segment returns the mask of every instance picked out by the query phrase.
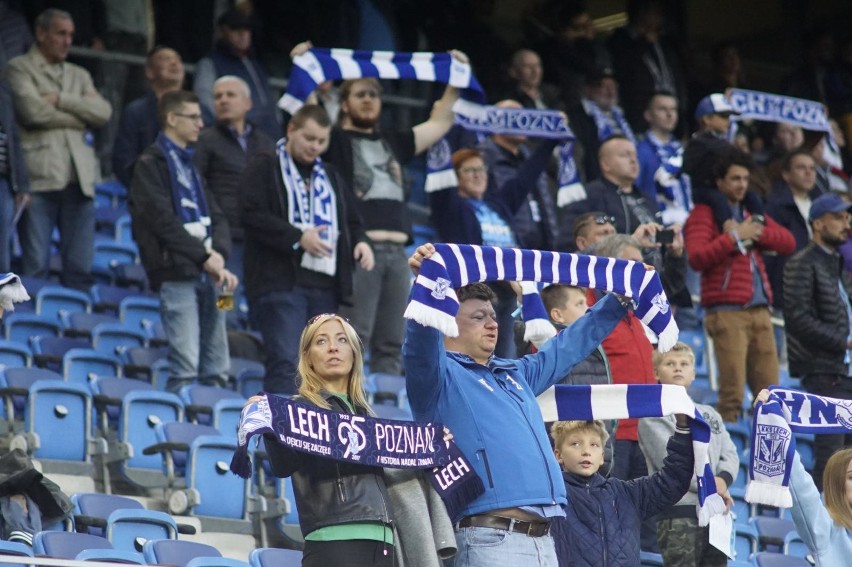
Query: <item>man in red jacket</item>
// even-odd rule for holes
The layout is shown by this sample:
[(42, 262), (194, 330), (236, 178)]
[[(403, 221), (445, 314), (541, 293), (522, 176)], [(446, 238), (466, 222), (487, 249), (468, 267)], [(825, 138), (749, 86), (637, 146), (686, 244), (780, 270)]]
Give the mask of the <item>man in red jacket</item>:
[(754, 395), (770, 385), (778, 383), (778, 359), (769, 307), (773, 297), (761, 253), (771, 251), (781, 255), (789, 255), (795, 251), (795, 242), (791, 233), (768, 217), (752, 215), (742, 204), (748, 186), (752, 163), (748, 156), (732, 147), (719, 158), (714, 168), (716, 186), (727, 198), (732, 211), (732, 219), (726, 221), (720, 232), (710, 206), (700, 204), (695, 206), (685, 226), (685, 240), (690, 265), (701, 274), (701, 303), (706, 308), (705, 326), (714, 343), (719, 374), (719, 398), (717, 409), (725, 422), (735, 422), (741, 409), (746, 381)]

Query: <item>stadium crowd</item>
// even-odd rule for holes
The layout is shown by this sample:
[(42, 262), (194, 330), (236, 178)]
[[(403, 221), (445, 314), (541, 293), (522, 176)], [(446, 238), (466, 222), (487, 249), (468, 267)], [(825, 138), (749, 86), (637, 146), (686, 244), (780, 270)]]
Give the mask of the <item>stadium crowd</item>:
[[(665, 28), (662, 1), (628, 0), (627, 25), (600, 38), (583, 2), (550, 2), (541, 33), (513, 53), (472, 24), (463, 51), (450, 50), (449, 65), (471, 66), (497, 109), (557, 111), (574, 134), (567, 158), (561, 141), (529, 132), (475, 132), (456, 121), (463, 90), (448, 83), (419, 123), (396, 128), (383, 105), (383, 92), (432, 92), (371, 75), (321, 82), (299, 110), (285, 111), (270, 84), (269, 61), (279, 55), (274, 71), (292, 70), (319, 45), (394, 49), (384, 2), (366, 2), (340, 35), (276, 48), (261, 10), (229, 9), (217, 18), (216, 44), (208, 52), (189, 42), (173, 19), (146, 12), (145, 2), (31, 2), (22, 15), (0, 1), (0, 270), (42, 280), (57, 276), (63, 286), (86, 293), (103, 278), (94, 255), (109, 219), (99, 215), (96, 190), (106, 175), (126, 198), (134, 250), (145, 273), (135, 283), (158, 300), (168, 368), (164, 389), (177, 394), (190, 384), (229, 388), (229, 352), (241, 338), (253, 341), (264, 367), (263, 391), (369, 420), (383, 414), (364, 390), (368, 375), (399, 377), (414, 421), (442, 424), (484, 484), (445, 527), (458, 565), (639, 565), (641, 551), (660, 553), (666, 565), (728, 565), (728, 558), (695, 513), (698, 496), (689, 418), (681, 413), (637, 419), (543, 421), (535, 398), (554, 385), (672, 385), (686, 388), (710, 428), (709, 465), (727, 514), (732, 509), (750, 452), (735, 445), (730, 433), (749, 421), (754, 400), (769, 402), (768, 388), (782, 384), (819, 396), (852, 400), (852, 226), (852, 161), (845, 140), (852, 95), (849, 61), (833, 62), (828, 31), (808, 37), (808, 63), (785, 79), (777, 92), (826, 105), (823, 125), (741, 116), (731, 90), (746, 88), (737, 47), (726, 43), (713, 50), (714, 75), (700, 80), (690, 74)], [(540, 289), (542, 304), (557, 334), (545, 343), (523, 341), (525, 294), (513, 281), (459, 286), (456, 338), (403, 317), (414, 278), (435, 251), (433, 242), (553, 251), (632, 261), (658, 273), (675, 321), (697, 344), (678, 343), (666, 352), (625, 295), (558, 283)], [(307, 565), (439, 565), (443, 548), (421, 539), (391, 477), (374, 466), (340, 463), (284, 447), (266, 435), (272, 474), (292, 478)], [(852, 462), (844, 434), (817, 434), (807, 474), (797, 456), (792, 469), (793, 519), (812, 556), (826, 566), (852, 552), (852, 493), (841, 488)], [(108, 61), (69, 59), (71, 45), (146, 55), (141, 75)], [(422, 190), (426, 162), (430, 172), (443, 163), (453, 182)], [(718, 377), (718, 395), (703, 395), (709, 357)], [(447, 41), (425, 21), (435, 47)], [(572, 165), (575, 184), (563, 184), (566, 163)], [(190, 85), (183, 59), (197, 61)], [(266, 46), (265, 59), (258, 58), (255, 40)], [(357, 22), (362, 41), (349, 41)], [(431, 521), (438, 540), (441, 517)], [(222, 306), (236, 296), (237, 310)], [(419, 199), (430, 212), (417, 215)]]

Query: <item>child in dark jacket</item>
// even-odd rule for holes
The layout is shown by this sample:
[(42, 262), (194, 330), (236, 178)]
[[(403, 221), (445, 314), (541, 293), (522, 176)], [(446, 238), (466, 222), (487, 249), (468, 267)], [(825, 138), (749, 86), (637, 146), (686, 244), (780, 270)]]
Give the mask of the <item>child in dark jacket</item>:
[(560, 567), (640, 566), (640, 528), (642, 521), (679, 501), (688, 490), (693, 472), (694, 457), (687, 416), (678, 413), (675, 434), (669, 439), (664, 467), (655, 474), (628, 481), (602, 477), (598, 471), (603, 462), (603, 448), (608, 436), (601, 421), (564, 421), (555, 423), (551, 431), (555, 447), (555, 455), (562, 468), (568, 499), (565, 518), (558, 518), (551, 527)]

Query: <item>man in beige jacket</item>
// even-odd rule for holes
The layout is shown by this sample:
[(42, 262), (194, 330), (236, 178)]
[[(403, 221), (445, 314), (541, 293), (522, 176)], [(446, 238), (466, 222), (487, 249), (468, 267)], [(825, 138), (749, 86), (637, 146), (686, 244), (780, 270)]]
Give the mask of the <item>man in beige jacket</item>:
[(23, 252), (23, 274), (40, 277), (47, 276), (53, 226), (58, 226), (61, 239), (60, 248), (63, 266), (62, 283), (85, 291), (90, 284), (94, 233), (94, 185), (100, 178), (99, 166), (94, 150), (91, 128), (105, 124), (111, 115), (111, 106), (95, 89), (90, 75), (85, 69), (65, 61), (75, 32), (71, 15), (61, 10), (47, 9), (35, 19), (36, 44), (25, 54), (10, 60), (6, 74), (13, 96), (16, 117), (20, 127), (21, 143), (31, 183), (32, 201), (23, 220), (22, 244)]

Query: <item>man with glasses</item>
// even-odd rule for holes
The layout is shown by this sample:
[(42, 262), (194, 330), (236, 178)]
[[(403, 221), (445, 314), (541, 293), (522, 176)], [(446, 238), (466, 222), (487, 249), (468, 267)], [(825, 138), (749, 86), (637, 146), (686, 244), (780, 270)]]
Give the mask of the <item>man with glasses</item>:
[(108, 121), (112, 111), (109, 103), (96, 91), (89, 73), (83, 68), (66, 61), (74, 34), (74, 23), (69, 13), (48, 8), (35, 19), (36, 44), (26, 53), (11, 60), (6, 70), (6, 77), (11, 91), (32, 193), (32, 200), (23, 221), (21, 236), (23, 252), (22, 274), (46, 278), (48, 274), (51, 240), (54, 227), (58, 226), (61, 236), (62, 284), (86, 291), (91, 284), (95, 217), (94, 212), (94, 186), (100, 177), (91, 128), (102, 126)]
[(144, 150), (135, 167), (129, 193), (129, 202), (133, 233), (152, 289), (159, 292), (162, 322), (168, 343), (169, 378), (166, 389), (173, 392), (195, 381), (209, 385), (225, 386), (230, 362), (224, 312), (217, 309), (217, 295), (221, 292), (233, 292), (239, 280), (224, 266), (230, 247), (230, 235), (227, 222), (212, 193), (208, 191), (192, 160), (193, 153), (187, 146), (197, 141), (203, 122), (197, 95), (186, 91), (172, 91), (161, 96), (158, 107), (158, 118), (162, 130), (153, 144)]

